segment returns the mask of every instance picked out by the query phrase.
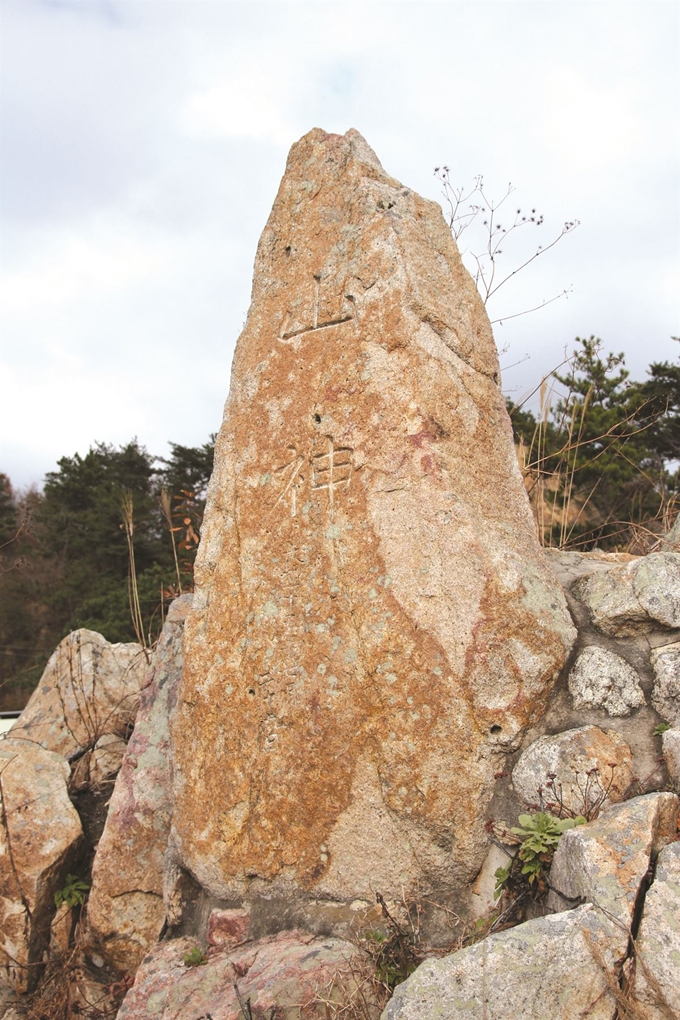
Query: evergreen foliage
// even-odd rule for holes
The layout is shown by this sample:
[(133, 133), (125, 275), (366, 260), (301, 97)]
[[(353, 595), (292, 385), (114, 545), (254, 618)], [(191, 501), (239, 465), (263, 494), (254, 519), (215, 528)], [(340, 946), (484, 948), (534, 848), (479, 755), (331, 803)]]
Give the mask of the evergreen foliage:
[(600, 339), (576, 339), (577, 346), (566, 373), (552, 373), (559, 390), (543, 386), (539, 415), (507, 401), (515, 435), (523, 454), (525, 476), (545, 545), (614, 549), (627, 547), (642, 553), (666, 526), (677, 509), (680, 479), (674, 459), (680, 455), (680, 367), (667, 362), (650, 365), (650, 379), (642, 383), (630, 382), (622, 353), (602, 356)]
[[(6, 475), (0, 475), (0, 615), (0, 708), (22, 704), (37, 682), (48, 657), (62, 637), (77, 627), (86, 627), (113, 641), (137, 641), (130, 610), (130, 563), (127, 537), (123, 524), (123, 498), (132, 497), (135, 569), (146, 639), (152, 643), (160, 631), (164, 606), (181, 590), (191, 590), (194, 562), (208, 481), (212, 468), (214, 436), (211, 441), (195, 448), (172, 443), (169, 458), (153, 458), (135, 439), (120, 448), (98, 442), (85, 456), (61, 457), (56, 470), (47, 474), (42, 494), (34, 490), (17, 497)], [(180, 552), (180, 578), (176, 572), (169, 524)], [(161, 490), (166, 489), (170, 521), (161, 509)]]

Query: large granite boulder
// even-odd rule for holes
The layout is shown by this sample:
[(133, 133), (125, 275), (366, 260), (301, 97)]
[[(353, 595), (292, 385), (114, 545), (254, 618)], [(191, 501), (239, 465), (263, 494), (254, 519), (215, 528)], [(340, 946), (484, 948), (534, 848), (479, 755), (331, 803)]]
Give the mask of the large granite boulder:
[(30, 741), (69, 759), (89, 752), (104, 735), (126, 735), (126, 730), (134, 721), (148, 663), (146, 654), (140, 645), (133, 643), (111, 644), (97, 632), (81, 629), (71, 633), (59, 644), (49, 660), (38, 685), (17, 722), (10, 731), (12, 739)]
[(427, 960), (397, 989), (382, 1015), (382, 1020), (548, 1020), (573, 1020), (580, 1016), (595, 1020), (615, 1020), (616, 1000), (609, 990), (606, 976), (596, 956), (614, 971), (615, 958), (610, 951), (600, 914), (592, 905), (586, 904), (574, 910), (535, 919), (494, 935), (444, 958)]
[(658, 978), (670, 966), (669, 977), (663, 978), (663, 994), (670, 989), (677, 945), (677, 924), (673, 918), (668, 926), (665, 918), (674, 908), (677, 891), (676, 851), (664, 848), (675, 839), (679, 799), (669, 792), (644, 796), (604, 809), (596, 821), (569, 830), (561, 837), (550, 872), (548, 905), (560, 911), (500, 932), (440, 960), (427, 960), (398, 988), (385, 1010), (382, 1020), (542, 1020), (572, 1020), (580, 1016), (611, 1020), (617, 1015), (617, 1001), (611, 989), (617, 989), (622, 968), (631, 951), (631, 939), (656, 855), (662, 850), (657, 878), (659, 885), (648, 905), (645, 901), (640, 949), (641, 958), (657, 956), (648, 969), (651, 974), (642, 994), (657, 1002)]
[(17, 992), (30, 991), (38, 979), (44, 953), (50, 942), (50, 924), (55, 911), (54, 893), (64, 885), (64, 879), (78, 852), (83, 836), (80, 819), (68, 796), (67, 783), (70, 773), (69, 765), (56, 754), (34, 744), (7, 739), (0, 741), (0, 984), (10, 985)]
[(94, 953), (115, 970), (134, 973), (142, 958), (157, 939), (165, 920), (163, 900), (163, 862), (171, 821), (171, 764), (169, 758), (169, 720), (174, 709), (182, 666), (182, 643), (184, 620), (192, 599), (192, 595), (184, 595), (172, 602), (153, 660), (146, 687), (143, 691), (135, 725), (112, 796), (103, 834), (98, 845), (92, 872), (92, 886), (88, 904), (88, 952)]
[[(248, 944), (236, 949), (210, 949), (206, 955), (193, 939), (181, 938), (160, 944), (145, 958), (137, 974), (134, 986), (128, 993), (118, 1013), (118, 1020), (192, 1020), (209, 1017), (213, 1020), (240, 1020), (250, 1012), (254, 1020), (324, 1020), (333, 1015), (355, 1015), (370, 1020), (379, 1016), (374, 988), (360, 951), (351, 943), (336, 939), (315, 938), (307, 933), (294, 930)], [(239, 995), (247, 1011), (242, 1012)]]
[(210, 894), (230, 900), (273, 894), (340, 900), (408, 895), (413, 890), (454, 890), (479, 871), (487, 843), (483, 825), (502, 751), (515, 746), (525, 726), (540, 713), (575, 637), (560, 585), (545, 565), (517, 464), (489, 319), (438, 207), (391, 179), (357, 131), (338, 136), (314, 129), (292, 148), (278, 195), (257, 251), (251, 308), (235, 354), (231, 390), (220, 434), (196, 567), (196, 594), (186, 627), (185, 669), (172, 730), (174, 765), (174, 842), (184, 865)]

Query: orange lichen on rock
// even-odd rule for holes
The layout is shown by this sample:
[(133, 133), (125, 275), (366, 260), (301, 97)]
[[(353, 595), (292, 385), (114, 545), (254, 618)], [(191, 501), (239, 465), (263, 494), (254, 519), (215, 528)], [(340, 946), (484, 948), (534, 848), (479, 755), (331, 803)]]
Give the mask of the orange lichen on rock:
[(186, 625), (185, 666), (173, 728), (174, 798), (173, 843), (183, 864), (212, 895), (235, 900), (262, 892), (345, 901), (469, 882), (479, 868), (487, 845), (482, 823), (502, 755), (542, 707), (573, 643), (574, 632), (561, 590), (544, 563), (519, 471), (500, 385), (497, 355), (488, 318), (439, 209), (389, 177), (358, 132), (331, 136), (316, 128), (294, 146), (256, 258), (251, 309), (237, 347), (196, 568), (196, 594)]

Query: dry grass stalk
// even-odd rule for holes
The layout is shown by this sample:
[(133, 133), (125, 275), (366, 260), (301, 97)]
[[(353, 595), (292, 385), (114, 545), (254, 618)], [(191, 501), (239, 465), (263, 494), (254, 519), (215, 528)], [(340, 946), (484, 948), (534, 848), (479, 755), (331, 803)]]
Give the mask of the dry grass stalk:
[(172, 544), (178, 589), (178, 593), (181, 595), (183, 590), (182, 588), (180, 570), (178, 559), (175, 537), (175, 531), (179, 530), (173, 526), (171, 497), (167, 488), (163, 487), (161, 490), (160, 503), (163, 514), (167, 522)]
[(122, 518), (128, 546), (129, 560), (128, 591), (132, 623), (138, 642), (144, 650), (149, 662), (148, 645), (145, 635), (138, 588), (134, 550), (134, 525), (133, 496), (131, 491), (125, 490), (121, 504)]
[(114, 1020), (124, 995), (130, 983), (126, 981), (108, 985), (98, 983), (88, 972), (84, 964), (85, 941), (83, 916), (81, 915), (68, 949), (64, 952), (51, 952), (40, 981), (35, 991), (26, 998), (25, 1012), (26, 1020), (68, 1020), (77, 1015), (90, 1020)]
[[(675, 1012), (669, 1005), (657, 981), (638, 955), (635, 941), (629, 930), (629, 955), (627, 959), (612, 969), (605, 960), (590, 933), (583, 930), (583, 936), (589, 951), (601, 971), (606, 987), (596, 1001), (609, 991), (616, 1003), (616, 1011), (614, 1020), (650, 1020), (649, 1001), (664, 1020), (678, 1020)], [(643, 1002), (635, 992), (635, 975), (638, 968), (643, 972), (647, 983), (648, 995), (648, 1002)], [(594, 1001), (580, 1016), (587, 1017), (595, 1004)]]

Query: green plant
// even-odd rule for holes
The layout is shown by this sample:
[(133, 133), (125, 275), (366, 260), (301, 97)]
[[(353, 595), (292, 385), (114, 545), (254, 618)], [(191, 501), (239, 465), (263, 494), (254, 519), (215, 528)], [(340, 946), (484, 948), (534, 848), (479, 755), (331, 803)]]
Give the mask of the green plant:
[(671, 728), (671, 724), (663, 722), (656, 725), (653, 730), (653, 736), (661, 736), (665, 732)]
[[(669, 527), (677, 510), (680, 475), (674, 463), (680, 446), (680, 396), (678, 389), (680, 366), (655, 362), (649, 369), (652, 378), (645, 383), (630, 382), (622, 354), (602, 354), (602, 342), (593, 336), (577, 339), (573, 353), (519, 403), (507, 400), (526, 487), (536, 515), (540, 539), (548, 546), (618, 549), (646, 553)], [(540, 390), (540, 407), (537, 417), (524, 406)]]
[(89, 884), (80, 879), (76, 875), (67, 874), (64, 887), (54, 893), (54, 901), (57, 908), (65, 904), (70, 908), (81, 905), (84, 903), (90, 888)]
[(586, 818), (580, 815), (575, 818), (565, 818), (561, 819), (547, 813), (537, 811), (534, 815), (523, 814), (518, 817), (519, 826), (510, 828), (512, 833), (521, 838), (518, 854), (505, 868), (498, 868), (495, 873), (496, 883), (494, 897), (498, 898), (515, 870), (521, 865), (519, 872), (531, 886), (548, 867), (562, 835), (568, 829), (586, 823)]
[(378, 983), (391, 990), (406, 979), (418, 966), (422, 958), (419, 951), (420, 925), (418, 904), (410, 906), (404, 901), (404, 922), (400, 923), (391, 913), (383, 896), (378, 891), (376, 901), (380, 907), (385, 926), (380, 928), (372, 928), (361, 933), (359, 944), (372, 963)]
[(202, 965), (206, 963), (206, 956), (202, 949), (198, 946), (194, 946), (184, 955), (184, 964), (188, 967), (193, 967)]

